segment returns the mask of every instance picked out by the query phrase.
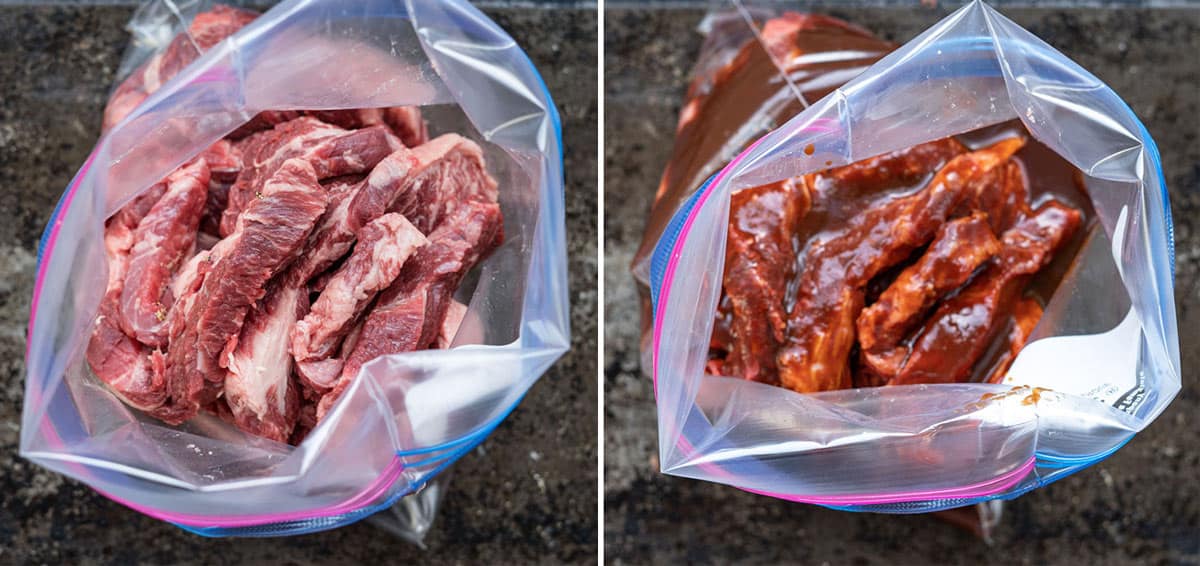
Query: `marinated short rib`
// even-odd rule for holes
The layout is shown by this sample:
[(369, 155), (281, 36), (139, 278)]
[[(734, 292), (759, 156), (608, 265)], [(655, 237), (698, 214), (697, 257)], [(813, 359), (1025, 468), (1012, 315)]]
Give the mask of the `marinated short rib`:
[(875, 192), (920, 182), (955, 157), (969, 150), (952, 137), (938, 140), (884, 154), (846, 165), (807, 175), (806, 180), (814, 190), (824, 193), (830, 191), (845, 193)]
[(783, 386), (803, 393), (847, 388), (851, 387), (851, 373), (848, 369), (848, 358), (855, 339), (855, 324), (864, 302), (863, 288), (877, 274), (908, 257), (913, 251), (929, 242), (954, 209), (973, 191), (975, 184), (982, 181), (989, 170), (1002, 165), (1024, 144), (1024, 139), (1014, 138), (1001, 141), (984, 149), (957, 156), (939, 170), (929, 184), (916, 192), (868, 209), (850, 220), (846, 228), (830, 238), (810, 244), (797, 288), (797, 295), (789, 313), (788, 338), (776, 357)]
[(1012, 363), (1035, 329), (1043, 314), (1043, 306), (1031, 297), (1023, 297), (1017, 303), (1012, 316), (1012, 321), (1008, 339), (1008, 350), (1003, 352), (995, 364), (992, 372), (987, 381), (991, 383), (1002, 383)]
[(288, 350), (290, 332), (296, 323), (308, 310), (307, 290), (297, 286), (280, 285), (271, 289), (260, 307), (251, 311), (246, 318), (236, 347), (227, 357), (228, 372), (224, 382), (224, 396), (239, 428), (260, 436), (285, 443), (290, 436), (296, 423), (299, 406), (299, 391), (291, 379), (292, 358)]
[(173, 329), (168, 351), (167, 380), (171, 395), (171, 409), (159, 417), (175, 425), (189, 418), (218, 395), (226, 373), (223, 368), (229, 353), (236, 349), (239, 335), (248, 310), (263, 296), (266, 283), (297, 256), (316, 221), (325, 210), (327, 196), (320, 186), (312, 165), (305, 159), (292, 159), (283, 164), (263, 186), (259, 194), (239, 217), (234, 231), (211, 250), (212, 264), (186, 314), (187, 323), (178, 337)]
[(875, 303), (863, 310), (857, 321), (857, 337), (861, 347), (863, 363), (878, 375), (888, 378), (895, 376), (908, 352), (900, 343), (940, 298), (963, 285), (979, 267), (999, 251), (1000, 245), (991, 231), (986, 213), (977, 212), (969, 216), (950, 221), (942, 226), (927, 250), (915, 263), (904, 270)]
[(482, 160), (482, 150), (474, 142), (453, 134), (447, 134), (414, 149), (399, 149), (377, 164), (364, 181), (325, 215), (311, 237), (299, 265), (310, 278), (325, 270), (350, 249), (359, 230), (368, 223), (388, 212), (399, 212), (424, 234), (430, 234), (446, 211), (468, 200), (497, 201), (496, 182), (487, 173)]
[(435, 346), (439, 349), (448, 349), (452, 344), (464, 320), (468, 310), (468, 306), (456, 300), (451, 300), (441, 327), (438, 336)]
[(1073, 235), (1081, 221), (1081, 212), (1056, 201), (1050, 201), (1003, 234), (1000, 254), (965, 287), (954, 296), (942, 303), (918, 333), (908, 357), (901, 370), (888, 384), (939, 383), (960, 382), (969, 378), (973, 366), (985, 352), (992, 339), (1002, 328), (1030, 277), (1051, 261), (1054, 251)]
[(137, 226), (134, 236), (134, 245), (129, 255), (128, 269), (120, 300), (120, 324), (125, 333), (150, 346), (156, 348), (166, 346), (167, 330), (165, 322), (174, 298), (169, 291), (169, 284), (174, 270), (194, 248), (199, 221), (203, 212), (209, 183), (209, 170), (205, 160), (197, 159), (174, 171), (166, 180), (167, 190)]
[(291, 352), (298, 363), (322, 360), (334, 355), (341, 340), (351, 329), (354, 322), (378, 293), (389, 286), (399, 274), (402, 267), (415, 250), (425, 244), (426, 238), (400, 214), (390, 213), (370, 222), (359, 231), (353, 253), (333, 276), (306, 316), (291, 329)]
[(302, 117), (276, 126), (270, 130), (257, 133), (239, 142), (238, 147), (243, 157), (243, 170), (228, 193), (228, 201), (220, 223), (221, 236), (226, 236), (232, 232), (239, 215), (261, 190), (262, 184), (286, 161), (297, 158), (308, 160), (319, 180), (345, 175), (367, 172), (386, 156), (403, 146), (383, 125), (357, 130), (345, 130), (308, 117)]
[(155, 56), (136, 70), (118, 86), (105, 108), (103, 126), (105, 132), (122, 120), (147, 98), (202, 54), (255, 19), (259, 14), (217, 3), (211, 10), (197, 14), (189, 26), (187, 32), (178, 34), (163, 52)]
[(162, 404), (166, 396), (162, 356), (121, 331), (119, 305), (131, 250), (134, 245), (134, 234), (139, 224), (166, 190), (165, 183), (158, 183), (132, 200), (108, 221), (105, 228), (104, 241), (109, 275), (96, 322), (85, 353), (86, 360), (95, 376), (128, 405), (141, 410), (153, 410)]
[(790, 180), (736, 191), (731, 198), (723, 287), (731, 305), (730, 346), (722, 369), (729, 374), (751, 380), (775, 384), (778, 380), (775, 359), (776, 350), (786, 337), (787, 315), (784, 300), (788, 281), (794, 276), (796, 260), (792, 240), (800, 220), (809, 211), (811, 200), (807, 188)]
[(1002, 234), (1030, 213), (1028, 187), (1021, 165), (1011, 159), (1004, 167), (994, 169), (990, 172), (988, 181), (977, 185), (977, 190), (965, 204), (956, 213), (967, 214), (971, 209), (988, 213), (988, 220), (994, 234)]
[(318, 406), (317, 419), (323, 418), (356, 376), (365, 363), (381, 356), (428, 348), (436, 342), (454, 293), (468, 271), (493, 250), (503, 221), (498, 204), (476, 201), (468, 201), (460, 204), (430, 236), (428, 240), (404, 266), (395, 282), (380, 295), (373, 309), (365, 318), (362, 330), (332, 390), (322, 398)]
[(235, 183), (242, 168), (242, 158), (240, 150), (232, 142), (222, 139), (206, 150), (201, 156), (209, 166), (210, 174), (210, 179), (204, 212), (200, 225), (200, 231), (213, 236), (218, 236), (221, 216), (227, 204), (229, 188)]

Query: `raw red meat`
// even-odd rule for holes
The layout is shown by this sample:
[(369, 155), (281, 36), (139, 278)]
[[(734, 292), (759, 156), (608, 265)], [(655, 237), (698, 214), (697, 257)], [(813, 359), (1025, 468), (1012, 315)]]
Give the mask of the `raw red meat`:
[(464, 320), (468, 310), (468, 306), (456, 300), (452, 300), (448, 308), (436, 342), (436, 347), (440, 349), (448, 349), (452, 344)]
[(497, 203), (468, 201), (458, 206), (439, 228), (429, 235), (428, 240), (405, 265), (396, 281), (381, 294), (375, 306), (364, 321), (362, 330), (332, 391), (320, 399), (317, 412), (318, 420), (324, 416), (357, 375), (363, 364), (380, 356), (428, 348), (435, 343), (453, 296), (466, 272), (494, 249), (501, 226), (501, 214)]
[(166, 192), (142, 220), (133, 235), (135, 243), (132, 249), (120, 301), (120, 324), (125, 333), (152, 347), (166, 346), (167, 330), (165, 323), (173, 298), (168, 285), (173, 271), (193, 249), (209, 183), (209, 171), (205, 160), (198, 158), (172, 173), (166, 180)]
[[(417, 107), (326, 110), (268, 110), (257, 115), (123, 207), (106, 224), (104, 242), (110, 275), (85, 357), (97, 377), (127, 403), (169, 424), (179, 424), (204, 409), (250, 433), (278, 441), (297, 443), (307, 435), (366, 360), (389, 351), (386, 341), (412, 343), (390, 351), (450, 346), (467, 310), (451, 298), (466, 272), (503, 240), (496, 181), (487, 174), (482, 147), (451, 133), (429, 142), (427, 125)], [(104, 129), (113, 127), (202, 54), (258, 17), (254, 12), (218, 5), (194, 18), (188, 29), (118, 86), (105, 110)], [(396, 335), (396, 317), (418, 306), (425, 308), (410, 337)], [(438, 246), (410, 268), (428, 240), (424, 234), (436, 235)], [(368, 325), (373, 304), (378, 303), (391, 309)]]
[(236, 349), (238, 336), (249, 308), (263, 296), (266, 283), (297, 255), (316, 221), (326, 208), (327, 196), (319, 184), (314, 168), (304, 158), (286, 161), (263, 186), (259, 195), (238, 218), (234, 232), (211, 250), (212, 265), (187, 313), (187, 323), (179, 337), (173, 331), (168, 351), (167, 381), (171, 397), (171, 410), (160, 415), (162, 419), (173, 424), (186, 420), (219, 395), (226, 373), (222, 368), (229, 353)]
[(341, 340), (350, 330), (354, 322), (378, 292), (389, 286), (396, 278), (405, 262), (414, 251), (425, 244), (426, 238), (401, 215), (391, 213), (374, 220), (359, 231), (353, 253), (334, 275), (308, 313), (291, 331), (291, 351), (298, 363), (322, 360), (334, 355)]
[(238, 146), (243, 156), (244, 168), (229, 191), (227, 205), (223, 213), (220, 226), (221, 235), (226, 236), (232, 233), (239, 214), (261, 191), (262, 184), (287, 160), (301, 158), (309, 161), (318, 179), (368, 172), (389, 154), (404, 146), (383, 125), (348, 131), (312, 118), (303, 117), (279, 125), (270, 130), (258, 133), (240, 142)]
[(288, 341), (291, 328), (308, 310), (307, 291), (301, 287), (279, 286), (271, 290), (260, 308), (252, 311), (247, 317), (235, 350), (229, 354), (227, 363), (229, 371), (224, 381), (224, 396), (239, 427), (249, 432), (281, 442), (286, 442), (293, 430), (299, 408), (299, 393), (291, 379), (292, 359), (288, 351)]
[[(423, 233), (428, 234), (439, 226), (442, 219), (451, 213), (460, 203), (470, 200), (496, 202), (498, 197), (496, 181), (487, 173), (482, 150), (476, 143), (456, 134), (445, 134), (413, 149), (411, 153), (416, 162), (410, 170), (399, 191), (391, 192), (392, 202), (387, 208), (387, 212), (398, 212), (408, 219)], [(361, 192), (351, 206), (356, 206), (366, 200), (369, 193)]]
[(105, 294), (102, 300), (94, 329), (85, 353), (89, 366), (100, 381), (130, 406), (143, 410), (153, 410), (162, 404), (166, 396), (162, 357), (123, 332), (120, 327), (119, 305), (129, 260), (129, 253), (135, 243), (134, 234), (139, 224), (166, 190), (165, 183), (158, 183), (134, 199), (107, 222), (104, 238), (109, 274)]
[(208, 165), (210, 172), (210, 178), (205, 207), (200, 226), (201, 232), (215, 236), (219, 235), (219, 226), (222, 214), (227, 204), (229, 190), (236, 180), (242, 168), (242, 158), (240, 150), (232, 143), (224, 139), (218, 141), (201, 155)]
[(481, 200), (495, 202), (497, 198), (496, 183), (488, 174), (482, 160), (482, 150), (474, 142), (453, 134), (447, 134), (414, 149), (399, 149), (378, 163), (362, 184), (351, 190), (347, 198), (332, 206), (312, 235), (300, 262), (309, 278), (326, 269), (347, 252), (353, 244), (355, 235), (364, 225), (388, 212), (397, 212), (403, 215), (424, 234), (429, 234), (446, 211), (465, 200)]
[(160, 351), (150, 349), (124, 333), (117, 324), (116, 297), (110, 297), (103, 301), (97, 322), (86, 351), (86, 358), (93, 372), (109, 389), (130, 406), (145, 411), (151, 411), (158, 408), (165, 401), (167, 392), (164, 377), (164, 358)]
[(108, 130), (126, 117), (147, 98), (203, 53), (257, 18), (257, 13), (216, 3), (211, 10), (197, 14), (185, 33), (177, 35), (164, 51), (152, 58), (136, 70), (118, 86), (105, 109), (103, 124), (103, 130)]
[(310, 116), (327, 123), (348, 129), (356, 129), (385, 123), (406, 147), (414, 147), (428, 140), (427, 128), (418, 107), (404, 106), (391, 108), (375, 109), (284, 111), (266, 111), (260, 113), (229, 135), (229, 138), (237, 140), (258, 132), (269, 129), (278, 124), (292, 120), (302, 116)]
[(384, 108), (383, 120), (408, 148), (415, 147), (428, 141), (428, 132), (427, 125), (423, 119), (419, 109), (411, 106)]

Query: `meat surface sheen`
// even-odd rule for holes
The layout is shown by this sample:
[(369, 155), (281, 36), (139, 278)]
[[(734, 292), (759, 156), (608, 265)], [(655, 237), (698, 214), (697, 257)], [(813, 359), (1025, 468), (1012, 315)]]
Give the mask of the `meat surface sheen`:
[(1052, 200), (1003, 234), (1000, 254), (961, 291), (940, 305), (919, 332), (903, 368), (888, 384), (937, 383), (960, 382), (970, 377), (971, 369), (1006, 321), (1029, 278), (1053, 259), (1053, 252), (1072, 236), (1083, 217), (1079, 211)]
[(877, 274), (908, 257), (913, 251), (929, 242), (954, 209), (971, 194), (975, 184), (982, 181), (988, 171), (1006, 162), (1024, 143), (1024, 139), (1015, 138), (1002, 141), (981, 150), (957, 156), (942, 167), (928, 184), (916, 192), (868, 209), (851, 219), (846, 228), (825, 240), (812, 243), (806, 253), (804, 267), (789, 315), (787, 340), (779, 351), (777, 359), (782, 385), (799, 392), (817, 392), (851, 387), (848, 358), (855, 339), (855, 323), (864, 303), (863, 287)]
[(1034, 331), (1044, 312), (1042, 305), (1030, 297), (1023, 297), (1017, 303), (1011, 318), (1011, 326), (1008, 337), (1008, 346), (994, 365), (992, 371), (986, 381), (990, 383), (1001, 383), (1007, 375), (1009, 368)]
[(772, 384), (778, 381), (775, 352), (786, 336), (787, 316), (785, 302), (787, 283), (793, 277), (796, 263), (793, 237), (799, 222), (811, 207), (811, 198), (806, 186), (787, 180), (780, 182), (738, 191), (732, 194), (723, 283), (731, 307), (730, 340), (729, 352), (722, 369), (729, 374)]
[(917, 183), (958, 155), (967, 152), (967, 148), (953, 138), (945, 138), (873, 157), (847, 165), (808, 175), (806, 179), (811, 186), (820, 192), (833, 191), (848, 193), (876, 192)]
[(928, 249), (915, 264), (905, 269), (872, 306), (863, 310), (857, 321), (857, 337), (862, 349), (864, 363), (879, 375), (891, 378), (900, 368), (895, 363), (899, 356), (901, 361), (906, 352), (895, 352), (907, 334), (921, 322), (921, 317), (929, 311), (937, 301), (966, 282), (976, 270), (999, 251), (1000, 244), (992, 233), (986, 214), (978, 212), (969, 216), (953, 220), (942, 226)]

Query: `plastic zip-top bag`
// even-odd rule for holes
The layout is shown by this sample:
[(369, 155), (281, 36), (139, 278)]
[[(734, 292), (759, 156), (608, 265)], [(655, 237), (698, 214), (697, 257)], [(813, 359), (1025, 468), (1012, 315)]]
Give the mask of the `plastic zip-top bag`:
[[(179, 35), (175, 52), (166, 46), (195, 16), (216, 8), (209, 2), (147, 4), (138, 10), (129, 28), (136, 33), (122, 72), (142, 73), (137, 83), (123, 82), (110, 102), (110, 112), (124, 94), (131, 97), (104, 134), (61, 198), (42, 239), (28, 331), (27, 374), (20, 444), (21, 454), (136, 510), (204, 535), (266, 536), (327, 530), (369, 516), (416, 492), (481, 441), (512, 411), (535, 381), (569, 346), (560, 119), (551, 97), (528, 57), (502, 29), (466, 2), (288, 0), (263, 13), (217, 44), (196, 35)], [(85, 358), (108, 276), (104, 232), (106, 219), (182, 165), (265, 111), (368, 109), (418, 106), (433, 136), (451, 131), (478, 144), (489, 176), (496, 181), (504, 240), (471, 270), (452, 298), (466, 306), (457, 334), (446, 335), (444, 347), (386, 355), (366, 361), (312, 430), (295, 446), (261, 438), (204, 411), (176, 427), (131, 408), (96, 377)], [(393, 531), (419, 538), (441, 494), (433, 485), (383, 519)], [(162, 78), (169, 53), (185, 63)]]
[[(849, 510), (905, 513), (932, 511), (1018, 496), (1108, 457), (1158, 416), (1180, 390), (1180, 361), (1173, 293), (1173, 234), (1158, 150), (1142, 123), (1112, 90), (1056, 50), (978, 0), (966, 5), (898, 49), (849, 24), (792, 12), (761, 28), (760, 12), (738, 5), (764, 57), (714, 47), (705, 53), (737, 64), (699, 64), (677, 136), (703, 122), (709, 127), (684, 160), (671, 161), (634, 272), (650, 289), (652, 316), (643, 345), (643, 361), (655, 379), (661, 468), (667, 474), (712, 481), (779, 498)], [(845, 226), (831, 225), (799, 242), (799, 270), (826, 265), (807, 280), (791, 276), (786, 285), (787, 328), (774, 385), (753, 370), (725, 374), (711, 350), (727, 284), (727, 239), (734, 230), (767, 230), (754, 217), (738, 216), (731, 225), (731, 199), (751, 189), (795, 183), (875, 156), (892, 155), (950, 137), (982, 157), (1024, 142), (1020, 154), (1037, 223), (1046, 207), (1071, 208), (1076, 228), (1025, 292), (1041, 293), (1040, 318), (998, 372), (934, 384), (892, 379), (884, 386), (849, 385), (850, 367), (868, 353), (839, 334), (820, 334), (826, 328), (848, 328), (854, 341), (854, 322), (830, 321), (792, 306), (807, 304), (841, 313), (858, 310), (803, 301), (809, 287), (823, 289), (866, 268), (857, 263), (812, 263), (853, 238), (834, 239)], [(905, 222), (928, 214), (875, 219), (870, 207), (821, 205), (814, 196), (813, 211), (863, 222), (875, 241), (900, 252), (933, 255), (937, 242), (906, 240), (916, 231)], [(955, 329), (976, 328), (989, 305), (977, 303), (978, 310), (927, 313), (930, 321), (901, 360), (908, 370), (928, 337), (959, 340)], [(785, 369), (787, 362), (830, 349), (838, 341), (852, 361)], [(772, 51), (781, 42), (770, 34), (817, 28), (797, 51)], [(985, 267), (949, 296), (947, 303), (962, 304), (994, 267)], [(805, 389), (804, 379), (830, 369), (843, 386)], [(923, 186), (952, 186), (961, 170), (947, 166)], [(768, 77), (756, 95), (730, 93), (756, 74)], [(985, 355), (962, 346), (929, 355), (943, 360)], [(1009, 230), (998, 246), (1003, 251), (1025, 249)], [(717, 111), (743, 118), (725, 125)], [(914, 191), (887, 202), (913, 202)], [(704, 170), (728, 158), (724, 168)]]

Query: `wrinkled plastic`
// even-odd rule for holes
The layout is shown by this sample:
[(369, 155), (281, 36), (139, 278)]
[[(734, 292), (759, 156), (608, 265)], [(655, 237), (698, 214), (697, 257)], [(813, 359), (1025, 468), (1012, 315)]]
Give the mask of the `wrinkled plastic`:
[[(283, 2), (194, 62), (101, 139), (61, 200), (43, 237), (28, 334), (26, 391), (20, 445), (22, 456), (87, 484), (116, 501), (201, 534), (254, 536), (299, 533), (331, 528), (363, 518), (413, 492), (486, 437), (569, 345), (560, 124), (553, 102), (528, 58), (507, 34), (466, 2), (294, 0)], [(261, 111), (269, 109), (339, 109), (420, 105), (434, 134), (450, 131), (469, 136), (483, 146), (490, 174), (499, 181), (506, 242), (478, 266), (456, 297), (470, 308), (452, 348), (385, 356), (367, 364), (327, 418), (298, 446), (292, 447), (249, 435), (207, 414), (174, 428), (126, 407), (94, 378), (82, 355), (108, 275), (101, 238), (104, 219), (141, 191)], [(142, 7), (130, 27), (136, 32), (127, 70), (154, 48), (140, 44), (158, 38), (159, 48), (208, 2), (164, 3)]]
[[(706, 182), (673, 201), (659, 199), (669, 217), (650, 252), (635, 263), (635, 273), (648, 282), (654, 313), (642, 357), (655, 378), (661, 467), (665, 473), (722, 483), (770, 496), (846, 509), (906, 513), (938, 510), (1020, 495), (1107, 457), (1158, 416), (1180, 389), (1179, 342), (1173, 297), (1173, 238), (1167, 194), (1154, 141), (1126, 104), (1108, 86), (1039, 39), (979, 1), (958, 10), (748, 147)], [(815, 171), (1018, 118), (1031, 135), (1080, 169), (1098, 219), (1049, 302), (1042, 319), (1001, 385), (978, 383), (896, 386), (805, 394), (748, 381), (704, 374), (720, 289), (731, 192)]]

